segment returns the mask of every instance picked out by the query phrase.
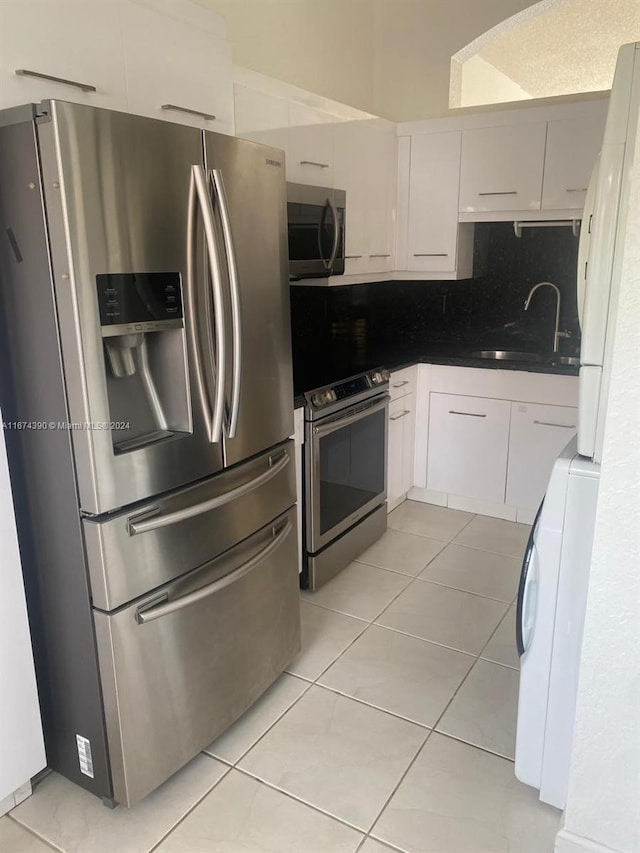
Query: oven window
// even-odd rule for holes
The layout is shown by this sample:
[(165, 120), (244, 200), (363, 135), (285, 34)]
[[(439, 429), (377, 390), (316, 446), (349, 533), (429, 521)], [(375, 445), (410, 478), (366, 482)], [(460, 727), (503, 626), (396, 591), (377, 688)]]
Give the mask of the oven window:
[(385, 492), (385, 479), (386, 410), (383, 409), (338, 430), (320, 439), (320, 531), (322, 535)]

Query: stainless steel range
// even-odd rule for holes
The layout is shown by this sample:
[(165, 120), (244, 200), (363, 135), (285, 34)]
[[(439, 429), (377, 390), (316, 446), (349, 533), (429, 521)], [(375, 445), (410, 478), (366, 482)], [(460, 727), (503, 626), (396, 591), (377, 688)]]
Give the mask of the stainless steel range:
[(316, 591), (384, 533), (387, 527), (386, 483), (388, 394), (389, 372), (380, 368), (305, 393), (305, 497), (303, 586)]

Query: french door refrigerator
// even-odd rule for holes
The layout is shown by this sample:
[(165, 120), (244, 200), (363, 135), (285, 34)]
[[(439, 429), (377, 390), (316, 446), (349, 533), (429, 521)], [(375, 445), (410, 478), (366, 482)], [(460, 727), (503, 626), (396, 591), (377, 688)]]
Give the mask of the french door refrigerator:
[(287, 270), (285, 175), (282, 151), (189, 127), (81, 105), (52, 101), (0, 112), (0, 268), (5, 369), (1, 389), (35, 649), (48, 765), (107, 801), (131, 805), (145, 796), (237, 719), (274, 680), (300, 648), (296, 536), (292, 393)]

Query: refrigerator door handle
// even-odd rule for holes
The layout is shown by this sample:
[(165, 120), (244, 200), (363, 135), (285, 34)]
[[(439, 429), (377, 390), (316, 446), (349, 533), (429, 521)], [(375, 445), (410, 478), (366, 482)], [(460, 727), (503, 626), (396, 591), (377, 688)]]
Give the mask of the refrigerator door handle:
[(216, 380), (213, 409), (211, 417), (210, 440), (212, 444), (221, 442), (225, 403), (225, 387), (226, 333), (222, 279), (222, 275), (215, 231), (214, 214), (203, 167), (198, 164), (193, 164), (191, 173), (202, 216), (205, 235), (205, 240), (211, 276), (211, 288), (213, 301), (215, 336), (215, 358), (214, 373)]
[(210, 173), (214, 191), (218, 201), (229, 276), (231, 313), (233, 333), (233, 367), (228, 436), (231, 440), (236, 435), (240, 401), (242, 369), (242, 332), (239, 283), (235, 250), (233, 242), (227, 197), (221, 170), (211, 168)]
[(527, 541), (519, 584), (517, 600), (516, 623), (516, 642), (518, 654), (521, 658), (527, 650), (532, 629), (532, 619), (536, 615), (531, 613), (531, 608), (535, 603), (535, 597), (532, 598), (537, 589), (537, 570), (531, 571), (535, 553), (535, 536), (541, 515), (544, 500), (539, 507)]
[(159, 599), (164, 602), (159, 604), (157, 598), (147, 605), (139, 608), (136, 612), (136, 621), (140, 624), (145, 624), (154, 620), (173, 613), (198, 602), (218, 592), (244, 577), (255, 569), (270, 556), (273, 552), (277, 550), (292, 530), (292, 524), (288, 520), (278, 529), (272, 528), (272, 540), (253, 557), (238, 568), (199, 589), (171, 601)]
[(268, 469), (251, 480), (212, 498), (172, 512), (154, 516), (146, 512), (143, 517), (130, 518), (127, 525), (129, 535), (133, 536), (181, 522), (223, 506), (252, 492), (261, 487), (278, 475), (290, 463), (290, 456), (285, 452), (281, 451), (279, 457), (275, 454), (268, 457)]
[(208, 397), (202, 362), (202, 357), (197, 326), (197, 309), (195, 272), (196, 266), (196, 224), (198, 207), (194, 174), (192, 170), (190, 178), (187, 231), (186, 295), (187, 307), (186, 327), (190, 340), (192, 355), (192, 367), (195, 374), (196, 384), (207, 432), (210, 438), (212, 434), (212, 417)]

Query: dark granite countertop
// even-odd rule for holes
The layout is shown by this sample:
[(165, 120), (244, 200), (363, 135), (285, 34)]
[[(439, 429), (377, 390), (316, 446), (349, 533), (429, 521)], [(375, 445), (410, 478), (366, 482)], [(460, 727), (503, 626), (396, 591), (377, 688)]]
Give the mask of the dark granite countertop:
[(530, 372), (577, 376), (579, 367), (567, 365), (558, 365), (551, 363), (552, 356), (545, 356), (543, 361), (512, 361), (472, 357), (469, 353), (483, 349), (479, 346), (474, 347), (446, 344), (431, 344), (423, 349), (414, 345), (399, 345), (391, 347), (368, 348), (364, 351), (338, 352), (334, 350), (329, 357), (322, 358), (309, 370), (305, 370), (305, 377), (299, 377), (295, 389), (295, 402), (296, 408), (304, 403), (302, 393), (376, 367), (384, 367), (391, 371), (397, 370), (421, 363), (488, 369), (514, 370)]

